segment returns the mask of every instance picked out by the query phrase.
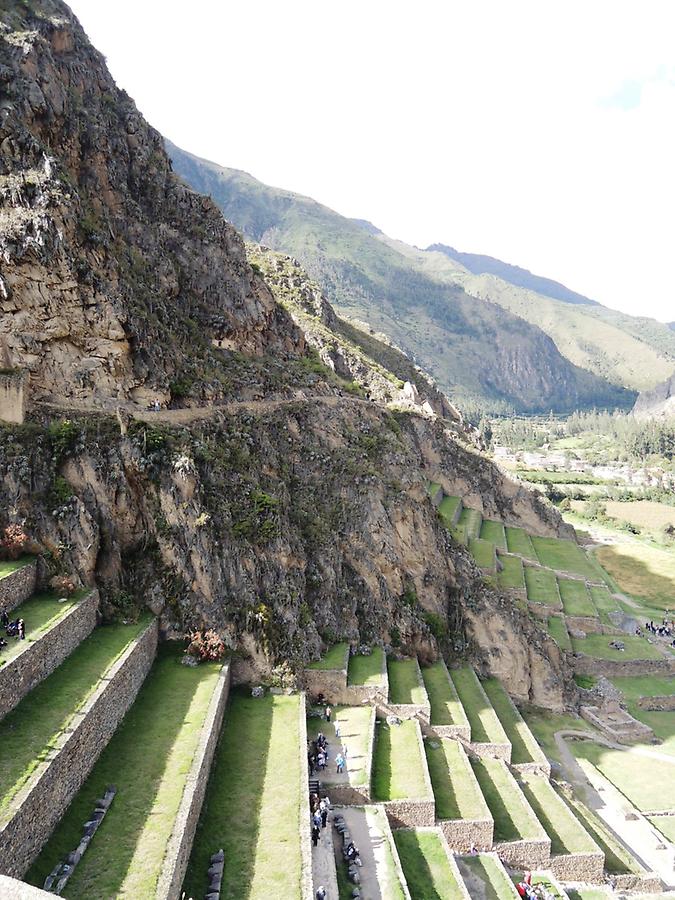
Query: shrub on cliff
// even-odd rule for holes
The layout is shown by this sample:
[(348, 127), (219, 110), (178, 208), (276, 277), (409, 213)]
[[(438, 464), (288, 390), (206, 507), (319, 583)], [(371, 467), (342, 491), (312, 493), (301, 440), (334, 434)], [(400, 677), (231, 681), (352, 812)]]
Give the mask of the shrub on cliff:
[(188, 646), (185, 652), (201, 661), (216, 661), (220, 660), (224, 657), (226, 649), (224, 642), (216, 632), (212, 629), (200, 631), (196, 630), (187, 634)]

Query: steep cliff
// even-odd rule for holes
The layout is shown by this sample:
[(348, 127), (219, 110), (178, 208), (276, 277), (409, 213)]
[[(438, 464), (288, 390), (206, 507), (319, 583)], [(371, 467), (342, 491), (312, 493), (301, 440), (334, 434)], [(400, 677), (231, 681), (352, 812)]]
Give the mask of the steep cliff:
[(651, 390), (642, 392), (638, 397), (632, 412), (637, 418), (668, 418), (675, 417), (675, 373), (671, 377)]

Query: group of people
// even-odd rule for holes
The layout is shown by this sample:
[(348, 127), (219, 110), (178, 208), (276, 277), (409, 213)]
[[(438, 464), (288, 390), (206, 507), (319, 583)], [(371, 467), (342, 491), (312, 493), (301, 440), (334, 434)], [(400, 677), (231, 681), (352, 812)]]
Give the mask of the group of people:
[(669, 638), (673, 636), (675, 629), (675, 623), (671, 622), (670, 623), (665, 617), (660, 625), (655, 625), (653, 620), (645, 623), (645, 630), (655, 635)]
[(319, 795), (313, 792), (310, 796), (310, 808), (312, 819), (312, 825), (311, 834), (313, 846), (317, 846), (320, 839), (321, 830), (326, 828), (330, 806), (330, 802), (327, 795), (320, 799)]
[[(307, 749), (308, 767), (310, 776), (317, 772), (322, 772), (327, 768), (329, 757), (328, 741), (323, 733), (319, 732), (315, 740), (308, 741), (308, 751)], [(341, 750), (335, 755), (336, 774), (344, 774), (348, 753), (347, 745), (342, 745)], [(330, 706), (326, 705), (323, 715), (327, 723), (331, 722), (332, 711)], [(341, 740), (340, 722), (336, 720), (334, 724), (335, 739)]]
[(527, 898), (527, 900), (554, 900), (556, 895), (550, 892), (545, 884), (540, 883), (535, 886), (532, 883), (532, 874), (529, 872), (524, 875), (522, 880), (516, 884), (516, 889), (520, 897)]
[[(10, 620), (7, 612), (3, 610), (0, 614), (0, 626), (7, 637), (14, 637), (20, 640), (25, 640), (25, 622), (23, 618), (19, 618), (15, 620)], [(0, 637), (0, 650), (7, 646), (7, 641)]]

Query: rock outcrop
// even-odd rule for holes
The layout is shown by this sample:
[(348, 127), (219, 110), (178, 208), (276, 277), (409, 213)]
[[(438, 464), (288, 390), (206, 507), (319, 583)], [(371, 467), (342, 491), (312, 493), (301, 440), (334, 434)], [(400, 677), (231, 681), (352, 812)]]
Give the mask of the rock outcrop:
[(636, 418), (658, 418), (662, 419), (675, 417), (675, 372), (671, 377), (651, 390), (640, 393), (637, 399), (632, 412)]

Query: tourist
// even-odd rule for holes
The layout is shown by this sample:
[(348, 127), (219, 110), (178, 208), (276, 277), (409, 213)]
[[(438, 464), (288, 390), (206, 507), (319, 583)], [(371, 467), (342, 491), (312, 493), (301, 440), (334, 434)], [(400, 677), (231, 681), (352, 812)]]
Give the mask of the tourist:
[(321, 814), (318, 809), (314, 813), (312, 819), (314, 827), (320, 828), (322, 819)]
[(334, 730), (335, 734), (335, 737), (339, 740), (341, 735), (339, 721), (335, 720)]
[(322, 829), (325, 829), (327, 824), (328, 810), (325, 806), (320, 810), (321, 824)]
[(325, 887), (319, 886), (316, 892), (316, 900), (327, 900), (327, 893)]
[(322, 750), (320, 750), (317, 755), (317, 763), (318, 769), (322, 771), (325, 770), (327, 762), (327, 757), (326, 753)]
[(325, 709), (325, 717), (327, 722), (330, 724), (332, 711), (330, 706), (328, 704)]
[(20, 640), (25, 640), (25, 623), (23, 619), (18, 620), (18, 636)]
[(310, 776), (314, 774), (314, 762), (315, 758), (310, 749), (307, 754), (309, 774)]
[(335, 760), (336, 764), (336, 774), (342, 774), (344, 770), (345, 760), (342, 754), (338, 753)]
[(3, 629), (7, 629), (9, 622), (9, 618), (7, 613), (4, 609), (0, 614), (0, 624)]
[(318, 843), (320, 836), (320, 828), (313, 824), (312, 831), (312, 842), (314, 847), (316, 847)]

